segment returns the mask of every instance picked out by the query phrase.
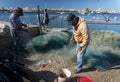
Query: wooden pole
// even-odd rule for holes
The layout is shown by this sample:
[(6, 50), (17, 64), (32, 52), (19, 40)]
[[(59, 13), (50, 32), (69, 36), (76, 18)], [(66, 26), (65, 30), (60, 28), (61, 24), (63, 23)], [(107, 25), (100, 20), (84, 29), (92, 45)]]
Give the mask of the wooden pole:
[(39, 26), (39, 31), (41, 35), (42, 31), (42, 30), (40, 17), (40, 13), (39, 4), (37, 7), (38, 14), (38, 18)]

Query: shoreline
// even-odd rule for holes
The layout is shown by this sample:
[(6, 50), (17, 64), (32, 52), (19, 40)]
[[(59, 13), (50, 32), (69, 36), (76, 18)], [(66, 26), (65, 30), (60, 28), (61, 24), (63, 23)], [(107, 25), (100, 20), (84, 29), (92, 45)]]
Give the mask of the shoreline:
[[(86, 14), (120, 14), (120, 12), (87, 12), (89, 13), (84, 12), (80, 12), (76, 10), (72, 10), (72, 11), (68, 9), (69, 10), (56, 10), (48, 9), (48, 13), (51, 13), (56, 14), (56, 13), (60, 14), (63, 13), (61, 14), (68, 13), (73, 13), (84, 14), (88, 15)], [(24, 10), (24, 13), (37, 13), (38, 12), (37, 9), (35, 10)], [(14, 10), (12, 9), (8, 9), (10, 10), (0, 10), (0, 13), (10, 13)], [(43, 13), (44, 11), (44, 9), (42, 9), (41, 8), (40, 13)], [(93, 9), (93, 11), (94, 11), (94, 10)]]

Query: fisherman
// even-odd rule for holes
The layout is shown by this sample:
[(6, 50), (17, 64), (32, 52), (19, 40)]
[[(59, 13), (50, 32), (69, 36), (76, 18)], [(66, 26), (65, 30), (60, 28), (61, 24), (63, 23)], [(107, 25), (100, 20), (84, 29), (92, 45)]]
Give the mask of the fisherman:
[(86, 52), (87, 46), (88, 46), (90, 37), (89, 36), (89, 31), (88, 26), (84, 19), (85, 18), (79, 17), (78, 17), (72, 13), (70, 13), (67, 17), (67, 19), (68, 23), (72, 25), (73, 27), (73, 34), (70, 40), (72, 42), (75, 40), (77, 43), (76, 54), (77, 58), (77, 62), (75, 70), (75, 73), (77, 73), (81, 72), (83, 64), (83, 58)]
[(23, 16), (23, 9), (19, 7), (17, 7), (10, 16), (9, 19), (11, 26), (11, 34), (13, 39), (15, 51), (16, 56), (17, 55), (22, 55), (23, 53), (22, 54), (23, 50), (23, 47), (21, 43), (22, 40), (20, 34), (21, 36), (21, 32), (23, 31), (27, 32), (28, 31), (27, 27), (28, 26), (20, 21), (20, 16)]
[(49, 17), (47, 11), (47, 9), (44, 9), (44, 14), (42, 22), (42, 26), (44, 31), (47, 31), (47, 28), (46, 30), (48, 23), (49, 25)]

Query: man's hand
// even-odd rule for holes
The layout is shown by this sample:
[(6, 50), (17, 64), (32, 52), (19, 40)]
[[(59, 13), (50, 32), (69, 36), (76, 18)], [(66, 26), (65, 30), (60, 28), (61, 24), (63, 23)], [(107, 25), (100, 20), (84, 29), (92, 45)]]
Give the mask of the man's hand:
[(82, 49), (82, 47), (79, 47), (78, 50), (79, 53)]
[(74, 40), (74, 38), (71, 38), (70, 41), (71, 44), (73, 44)]
[(28, 29), (24, 28), (22, 28), (21, 31), (29, 32), (28, 31)]
[(28, 29), (24, 29), (25, 32), (28, 32)]
[(74, 40), (74, 35), (72, 34), (70, 41), (71, 44), (73, 44)]
[(27, 27), (27, 24), (22, 23), (22, 27), (23, 26)]
[(29, 26), (27, 24), (26, 27), (23, 27), (22, 30), (26, 32), (28, 32)]

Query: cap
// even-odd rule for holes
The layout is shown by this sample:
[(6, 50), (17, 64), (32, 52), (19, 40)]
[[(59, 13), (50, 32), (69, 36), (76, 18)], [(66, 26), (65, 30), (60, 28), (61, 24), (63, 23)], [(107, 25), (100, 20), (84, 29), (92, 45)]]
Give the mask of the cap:
[(15, 10), (17, 14), (18, 12), (22, 17), (23, 15), (23, 9), (19, 7), (18, 6)]
[(73, 13), (70, 13), (67, 17), (67, 21), (70, 22), (76, 17)]

